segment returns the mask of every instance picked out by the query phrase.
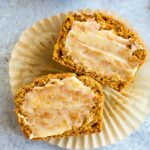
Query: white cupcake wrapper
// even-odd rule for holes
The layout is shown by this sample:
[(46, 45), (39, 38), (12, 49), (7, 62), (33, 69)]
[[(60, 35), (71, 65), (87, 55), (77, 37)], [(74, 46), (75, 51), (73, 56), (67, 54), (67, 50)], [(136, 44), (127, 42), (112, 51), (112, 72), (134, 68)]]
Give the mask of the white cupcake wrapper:
[[(71, 137), (64, 138), (58, 139), (52, 139), (48, 141), (51, 144), (57, 145), (64, 148), (73, 149), (88, 149), (102, 147), (111, 144), (115, 143), (120, 140), (124, 138), (136, 129), (141, 123), (144, 119), (146, 115), (150, 112), (150, 96), (149, 92), (150, 86), (150, 59), (147, 59), (146, 63), (144, 64), (138, 72), (134, 80), (124, 92), (120, 93), (112, 89), (104, 87), (105, 98), (106, 97), (104, 108), (104, 124), (103, 129), (101, 133)], [(52, 60), (52, 55), (53, 47), (64, 18), (65, 14), (61, 13), (59, 15), (47, 18), (35, 24), (29, 28), (23, 33), (13, 49), (9, 65), (10, 82), (12, 89), (14, 95), (18, 89), (28, 83), (32, 82), (36, 78), (43, 75), (50, 73), (63, 72), (67, 72), (71, 70), (57, 63)], [(105, 12), (109, 14), (111, 13)]]

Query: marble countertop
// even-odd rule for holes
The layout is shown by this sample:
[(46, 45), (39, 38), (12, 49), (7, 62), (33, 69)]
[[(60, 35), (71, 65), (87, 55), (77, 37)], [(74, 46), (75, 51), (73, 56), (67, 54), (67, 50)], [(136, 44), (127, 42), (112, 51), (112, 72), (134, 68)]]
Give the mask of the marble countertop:
[[(118, 13), (128, 19), (129, 21), (140, 34), (150, 48), (150, 1), (146, 0), (0, 0), (0, 149), (3, 150), (53, 150), (59, 150), (60, 148), (48, 144), (43, 142), (35, 142), (27, 140), (24, 138), (19, 129), (13, 109), (14, 107), (11, 93), (10, 89), (8, 71), (8, 63), (10, 56), (12, 48), (18, 39), (20, 35), (24, 30), (26, 28), (30, 26), (34, 23), (43, 18), (62, 12), (66, 12), (72, 10), (80, 9), (85, 8), (92, 8), (112, 10)], [(150, 115), (145, 120), (137, 130), (129, 136), (116, 144), (103, 148), (99, 148), (102, 150), (150, 150)]]

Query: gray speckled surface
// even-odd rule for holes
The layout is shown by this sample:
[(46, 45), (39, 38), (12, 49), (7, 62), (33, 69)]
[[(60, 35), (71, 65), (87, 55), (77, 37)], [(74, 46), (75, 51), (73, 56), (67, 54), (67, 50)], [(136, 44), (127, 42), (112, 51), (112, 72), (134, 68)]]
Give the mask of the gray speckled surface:
[[(13, 111), (13, 103), (11, 94), (10, 90), (8, 74), (8, 61), (10, 56), (11, 50), (23, 30), (42, 18), (49, 16), (54, 15), (58, 13), (70, 10), (74, 10), (82, 8), (93, 8), (113, 10), (117, 12), (129, 20), (129, 21), (141, 35), (150, 48), (150, 1), (146, 0), (0, 0), (0, 150), (48, 150), (52, 149), (57, 150), (61, 149), (55, 146), (50, 146), (49, 144), (41, 142), (34, 142), (26, 140), (21, 133), (18, 126), (15, 115)], [(140, 127), (136, 131), (126, 138), (118, 143), (101, 149), (106, 150), (150, 150), (150, 116), (148, 116)]]

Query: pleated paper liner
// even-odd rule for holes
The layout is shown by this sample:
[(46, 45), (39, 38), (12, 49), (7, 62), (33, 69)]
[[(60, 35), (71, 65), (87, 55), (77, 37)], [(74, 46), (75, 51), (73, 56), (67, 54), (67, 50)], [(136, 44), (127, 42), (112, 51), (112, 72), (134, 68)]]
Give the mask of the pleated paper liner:
[[(136, 129), (141, 123), (149, 112), (150, 100), (149, 90), (150, 88), (150, 59), (147, 59), (146, 63), (144, 64), (138, 72), (133, 82), (129, 86), (126, 90), (120, 93), (108, 87), (104, 87), (105, 98), (104, 113), (104, 124), (103, 129), (101, 133), (71, 137), (64, 138), (60, 139), (52, 139), (48, 141), (50, 144), (54, 144), (64, 148), (73, 149), (88, 149), (100, 147), (115, 143), (120, 140), (124, 138)], [(67, 72), (71, 71), (69, 69), (53, 61), (52, 58), (53, 48), (64, 18), (65, 14), (61, 13), (59, 15), (47, 18), (35, 24), (31, 27), (24, 31), (13, 49), (9, 65), (10, 82), (12, 89), (13, 94), (16, 94), (17, 89), (32, 81), (36, 78), (40, 76), (50, 73)]]

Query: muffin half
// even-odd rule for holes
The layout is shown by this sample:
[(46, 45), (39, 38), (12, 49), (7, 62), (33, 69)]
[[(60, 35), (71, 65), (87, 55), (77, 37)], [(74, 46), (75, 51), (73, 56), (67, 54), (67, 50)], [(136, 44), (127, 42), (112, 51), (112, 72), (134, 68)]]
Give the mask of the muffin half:
[(68, 14), (64, 21), (61, 32), (60, 33), (58, 39), (54, 48), (53, 59), (58, 62), (76, 71), (80, 75), (86, 75), (91, 77), (103, 84), (108, 86), (118, 91), (125, 87), (134, 77), (139, 68), (144, 61), (146, 56), (146, 51), (142, 42), (137, 35), (133, 30), (115, 18), (104, 13), (95, 11), (96, 12), (86, 12), (77, 12)]
[(96, 81), (86, 76), (78, 76), (72, 73), (63, 73), (61, 74), (50, 74), (46, 76), (41, 77), (37, 79), (32, 83), (19, 90), (16, 96), (15, 101), (15, 111), (17, 115), (20, 126), (25, 136), (30, 139), (46, 139), (51, 137), (55, 138), (56, 137), (72, 136), (73, 135), (87, 134), (99, 132), (101, 131), (102, 127), (103, 106), (104, 98), (101, 85)]

